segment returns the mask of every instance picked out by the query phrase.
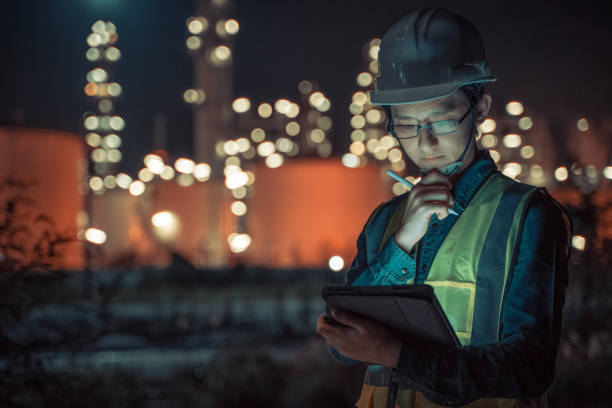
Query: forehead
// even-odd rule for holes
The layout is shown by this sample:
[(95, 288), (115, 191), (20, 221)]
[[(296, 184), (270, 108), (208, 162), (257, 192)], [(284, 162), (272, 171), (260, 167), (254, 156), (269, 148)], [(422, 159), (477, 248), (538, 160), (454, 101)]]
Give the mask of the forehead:
[(406, 117), (420, 119), (426, 118), (436, 113), (443, 113), (456, 110), (468, 104), (465, 98), (461, 95), (460, 91), (457, 91), (446, 97), (430, 101), (390, 106), (393, 117), (398, 118)]

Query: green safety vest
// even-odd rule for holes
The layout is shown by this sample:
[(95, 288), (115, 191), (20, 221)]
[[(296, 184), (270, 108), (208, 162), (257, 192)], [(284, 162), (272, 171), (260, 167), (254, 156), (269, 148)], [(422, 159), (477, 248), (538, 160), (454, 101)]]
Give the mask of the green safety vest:
[[(514, 258), (529, 196), (539, 188), (516, 181), (496, 171), (490, 175), (471, 200), (452, 227), (436, 254), (427, 277), (424, 283), (432, 286), (435, 294), (462, 345), (496, 343), (500, 341), (500, 326), (503, 297)], [(387, 386), (393, 369), (380, 365), (368, 365), (360, 397), (356, 404), (357, 408), (386, 408)], [(366, 245), (378, 249), (368, 253), (368, 265), (382, 249), (387, 241), (400, 227), (407, 200), (407, 194), (388, 222), (380, 242), (369, 242), (367, 234), (368, 227), (376, 217), (376, 210), (366, 225)], [(477, 408), (502, 407), (545, 406), (546, 394), (540, 399), (529, 401), (529, 406), (519, 399), (499, 398), (485, 398), (476, 400), (465, 406)], [(397, 396), (396, 408), (441, 407), (429, 401), (421, 392), (408, 389), (399, 389)], [(374, 239), (380, 238), (380, 232), (371, 234)], [(415, 283), (413, 278), (406, 281), (407, 285)]]

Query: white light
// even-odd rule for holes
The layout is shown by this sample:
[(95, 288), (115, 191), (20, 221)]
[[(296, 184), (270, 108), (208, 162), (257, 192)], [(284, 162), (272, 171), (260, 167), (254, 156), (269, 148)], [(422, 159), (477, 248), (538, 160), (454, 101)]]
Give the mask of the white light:
[(138, 176), (138, 178), (144, 182), (148, 182), (152, 180), (154, 177), (153, 173), (148, 169), (150, 168), (143, 168), (139, 171)]
[(117, 116), (113, 116), (110, 120), (110, 126), (113, 130), (118, 131), (120, 131), (124, 129), (125, 125), (125, 121), (121, 117)]
[(225, 23), (224, 27), (226, 32), (229, 34), (234, 35), (238, 33), (239, 29), (239, 24), (237, 20), (233, 19), (228, 19)]
[(603, 170), (603, 174), (605, 178), (610, 179), (612, 180), (612, 166), (606, 166)]
[(122, 155), (120, 151), (116, 149), (109, 149), (107, 155), (108, 161), (114, 163), (118, 163), (120, 160), (121, 162)]
[(329, 267), (332, 271), (337, 271), (335, 272), (342, 270), (344, 266), (344, 262), (343, 258), (337, 255), (335, 255), (330, 258), (328, 263)]
[(252, 241), (251, 237), (247, 234), (237, 234), (232, 236), (229, 240), (230, 250), (235, 253), (244, 252), (251, 245)]
[(503, 139), (503, 143), (506, 147), (511, 148), (515, 148), (521, 145), (522, 141), (521, 136), (517, 134), (506, 134)]
[(145, 189), (145, 185), (142, 181), (138, 180), (136, 180), (131, 183), (129, 187), (129, 193), (134, 196), (138, 196), (144, 193)]
[(128, 189), (132, 181), (131, 177), (128, 175), (124, 173), (119, 173), (116, 177), (116, 182), (119, 187), (124, 189)]
[(175, 173), (174, 168), (168, 165), (164, 165), (162, 172), (160, 173), (160, 177), (165, 180), (171, 180), (175, 175)]
[(177, 179), (177, 183), (181, 186), (183, 187), (187, 187), (193, 184), (195, 180), (192, 174), (180, 174)]
[(498, 141), (496, 136), (492, 134), (484, 134), (481, 140), (483, 147), (487, 148), (491, 148), (497, 145)]
[(506, 163), (502, 172), (507, 176), (513, 178), (517, 177), (522, 171), (522, 167), (519, 163), (513, 162), (509, 162), (511, 163)]
[(499, 163), (500, 159), (501, 161), (501, 157), (500, 152), (494, 149), (490, 149), (489, 152), (491, 156), (495, 163)]
[(245, 185), (246, 184), (248, 180), (248, 176), (245, 172), (241, 171), (232, 174), (227, 177), (225, 181), (225, 184), (228, 189), (235, 189)]
[(91, 132), (86, 135), (86, 143), (91, 146), (93, 147), (97, 147), (100, 145), (101, 141), (101, 137), (100, 135), (96, 133)]
[(568, 169), (564, 166), (560, 166), (562, 167), (558, 167), (554, 172), (554, 175), (555, 179), (562, 182), (567, 180), (568, 178)]
[(100, 119), (96, 116), (88, 116), (84, 121), (84, 127), (89, 130), (94, 130), (98, 128), (100, 124)]
[(351, 153), (347, 153), (342, 156), (341, 160), (343, 165), (350, 168), (355, 168), (359, 166), (360, 162), (360, 158), (357, 156)]
[(246, 112), (250, 109), (251, 105), (251, 104), (249, 99), (245, 97), (240, 97), (242, 98), (238, 98), (233, 101), (232, 106), (233, 110), (238, 113), (242, 113)]
[(202, 17), (198, 17), (196, 18), (192, 17), (187, 20), (187, 25), (188, 31), (192, 34), (197, 35), (201, 33), (208, 28), (208, 21), (206, 18)]
[(102, 230), (94, 228), (88, 228), (85, 232), (85, 239), (90, 242), (96, 244), (100, 245), (106, 242), (107, 238), (107, 234)]
[(543, 177), (544, 175), (543, 169), (540, 165), (534, 164), (536, 165), (532, 165), (530, 169), (530, 173), (531, 177), (538, 179)]
[(236, 165), (230, 164), (229, 164), (225, 166), (223, 171), (225, 176), (228, 177), (232, 174), (242, 171), (240, 167)]
[(378, 55), (380, 48), (380, 46), (378, 45), (374, 45), (369, 48), (369, 57), (374, 60), (378, 59)]
[(111, 96), (115, 97), (119, 96), (122, 92), (122, 88), (121, 85), (115, 82), (113, 82), (108, 85), (108, 91)]
[(154, 232), (159, 239), (163, 241), (167, 242), (175, 240), (178, 235), (180, 227), (180, 223), (178, 217), (173, 212), (169, 211), (161, 211), (154, 214), (151, 219), (152, 224), (155, 228), (154, 227)]
[(496, 123), (494, 119), (486, 118), (479, 126), (480, 130), (484, 133), (489, 133), (494, 131), (496, 127)]
[(366, 87), (370, 85), (373, 81), (373, 77), (371, 73), (367, 72), (361, 72), (357, 77), (356, 81), (358, 85), (362, 87)]
[(275, 151), (275, 144), (270, 141), (266, 141), (261, 143), (257, 146), (257, 153), (262, 157), (266, 157), (274, 153)]
[(265, 162), (266, 166), (270, 168), (275, 168), (279, 167), (284, 163), (284, 159), (282, 155), (279, 153), (274, 153), (266, 157)]
[(586, 244), (586, 240), (584, 236), (578, 235), (574, 235), (572, 238), (572, 246), (576, 249), (580, 251), (584, 251)]
[(240, 216), (244, 215), (247, 211), (247, 207), (245, 203), (241, 201), (234, 201), (231, 205), (231, 211), (234, 215), (239, 216)]
[(524, 159), (528, 159), (532, 158), (535, 154), (535, 152), (534, 148), (530, 145), (524, 145), (520, 150), (520, 154)]
[(194, 170), (195, 166), (195, 162), (193, 160), (186, 158), (178, 158), (175, 162), (175, 168), (178, 172), (186, 174), (191, 174)]
[(213, 56), (220, 62), (224, 62), (228, 60), (231, 56), (231, 49), (226, 46), (222, 45), (216, 47), (213, 52)]
[(508, 114), (515, 116), (517, 116), (523, 113), (524, 109), (523, 105), (520, 102), (516, 101), (510, 101), (506, 106), (506, 110)]
[(103, 189), (104, 188), (104, 184), (103, 180), (99, 177), (97, 176), (93, 176), (89, 181), (89, 187), (94, 191), (99, 191)]
[(121, 139), (118, 135), (114, 134), (109, 134), (103, 138), (102, 143), (106, 145), (109, 148), (119, 148), (121, 145)]
[(587, 120), (588, 119), (582, 118), (577, 121), (577, 129), (584, 132), (588, 131), (589, 127), (589, 124)]
[(200, 181), (205, 181), (209, 179), (211, 172), (211, 166), (206, 163), (200, 163), (195, 166), (193, 173), (196, 178)]
[(224, 142), (223, 148), (225, 153), (229, 155), (234, 155), (238, 153), (239, 153), (239, 146), (237, 142), (232, 140), (231, 140)]
[(533, 122), (531, 118), (527, 116), (520, 118), (518, 122), (518, 125), (521, 130), (527, 130), (533, 127)]
[(147, 154), (144, 159), (144, 163), (150, 171), (154, 174), (161, 174), (163, 171), (165, 166), (161, 157), (157, 155), (153, 154)]

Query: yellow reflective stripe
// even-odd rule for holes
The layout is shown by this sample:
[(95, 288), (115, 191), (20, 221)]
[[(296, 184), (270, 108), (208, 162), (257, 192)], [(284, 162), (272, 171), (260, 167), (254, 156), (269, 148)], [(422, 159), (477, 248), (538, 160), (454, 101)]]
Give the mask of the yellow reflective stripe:
[[(432, 286), (437, 298), (446, 314), (462, 345), (469, 344), (469, 340), (471, 339), (473, 320), (475, 297), (476, 287), (475, 283), (469, 282), (460, 282), (449, 280), (425, 280), (424, 283)], [(460, 288), (465, 289), (451, 294), (442, 288)], [(451, 309), (454, 313), (448, 313)]]
[(476, 282), (477, 269), (483, 245), (497, 207), (505, 190), (509, 185), (502, 177), (495, 177), (495, 173), (486, 180), (484, 184), (476, 193), (461, 215), (454, 223), (437, 252), (428, 273), (428, 278), (432, 280), (442, 280), (450, 278), (456, 281)]
[[(368, 384), (363, 384), (361, 394), (358, 400), (355, 404), (355, 407), (360, 408), (386, 408), (386, 403), (388, 388), (375, 386)], [(411, 389), (399, 389), (397, 395), (395, 408), (416, 408), (415, 401), (419, 392)]]
[[(506, 398), (484, 398), (478, 399), (464, 406), (467, 408), (496, 408), (545, 407), (544, 401), (546, 397), (546, 392), (541, 399), (535, 398), (524, 402), (518, 399)], [(379, 387), (363, 383), (361, 395), (355, 405), (356, 408), (386, 408), (387, 387)], [(444, 407), (430, 401), (420, 392), (410, 389), (399, 389), (395, 408), (437, 408)]]
[(371, 385), (367, 384), (363, 384), (361, 394), (358, 400), (355, 404), (355, 407), (360, 408), (373, 408), (373, 397), (372, 397), (375, 387)]

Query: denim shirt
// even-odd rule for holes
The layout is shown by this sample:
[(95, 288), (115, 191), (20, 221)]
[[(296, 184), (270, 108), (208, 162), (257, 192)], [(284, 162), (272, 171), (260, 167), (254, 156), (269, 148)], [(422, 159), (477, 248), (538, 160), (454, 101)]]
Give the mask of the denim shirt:
[[(564, 210), (546, 191), (539, 190), (533, 193), (528, 204), (518, 244), (518, 255), (508, 278), (508, 289), (502, 308), (501, 342), (491, 344), (455, 346), (443, 350), (433, 349), (413, 339), (403, 339), (398, 364), (394, 369), (393, 378), (401, 387), (418, 390), (431, 400), (443, 405), (460, 406), (479, 398), (500, 397), (527, 399), (543, 395), (554, 379), (555, 365), (561, 331), (561, 320), (566, 288), (568, 283), (569, 248), (572, 229), (571, 222)], [(379, 254), (368, 266), (366, 252), (373, 248), (366, 248), (364, 229), (357, 240), (357, 254), (345, 274), (345, 285), (370, 285), (405, 284), (406, 280), (415, 277), (415, 282), (424, 283), (436, 253), (457, 218), (451, 215), (440, 221), (434, 213), (430, 221), (426, 233), (410, 254), (401, 249), (392, 234)], [(489, 175), (497, 169), (487, 150), (482, 150), (455, 183), (451, 191), (455, 199), (454, 209), (460, 214)], [(403, 197), (399, 196), (381, 204), (381, 210), (372, 222), (375, 228), (384, 228)], [(340, 354), (338, 350), (330, 346), (330, 353), (343, 364), (354, 364), (358, 361)]]

